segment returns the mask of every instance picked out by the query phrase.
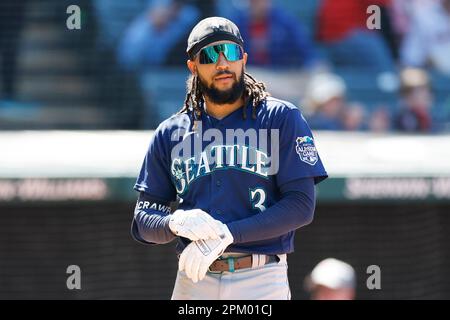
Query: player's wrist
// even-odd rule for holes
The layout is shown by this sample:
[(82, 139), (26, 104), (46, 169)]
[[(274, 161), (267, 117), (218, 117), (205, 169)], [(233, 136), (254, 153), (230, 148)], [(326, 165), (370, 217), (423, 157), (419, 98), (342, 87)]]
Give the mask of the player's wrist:
[(224, 224), (223, 223), (222, 228), (224, 231), (224, 237), (223, 239), (227, 244), (228, 242), (227, 246), (228, 246), (234, 242), (234, 237), (227, 225), (228, 224)]
[(168, 215), (164, 217), (162, 221), (163, 221), (163, 226), (164, 226), (163, 228), (168, 232), (174, 235), (175, 236), (177, 236), (172, 230), (170, 226), (170, 216), (172, 215)]
[(169, 217), (168, 222), (168, 226), (170, 230), (174, 235), (178, 236), (178, 232), (179, 218), (183, 211), (182, 209), (178, 209), (168, 216)]

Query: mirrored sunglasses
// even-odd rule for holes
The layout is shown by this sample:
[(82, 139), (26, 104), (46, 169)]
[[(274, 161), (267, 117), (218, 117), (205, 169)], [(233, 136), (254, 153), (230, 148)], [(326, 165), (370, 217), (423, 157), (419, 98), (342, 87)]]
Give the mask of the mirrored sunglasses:
[(219, 44), (206, 47), (201, 50), (199, 54), (199, 60), (200, 64), (206, 64), (217, 63), (221, 52), (222, 52), (226, 59), (231, 62), (237, 61), (243, 59), (243, 51), (242, 47), (237, 44), (233, 43), (225, 43), (223, 44)]

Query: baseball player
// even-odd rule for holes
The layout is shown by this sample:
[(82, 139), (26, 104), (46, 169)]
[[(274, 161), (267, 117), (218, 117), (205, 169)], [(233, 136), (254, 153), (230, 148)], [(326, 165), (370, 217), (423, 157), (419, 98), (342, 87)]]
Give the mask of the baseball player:
[[(140, 192), (132, 224), (132, 235), (137, 241), (148, 244), (165, 244), (177, 238), (178, 271), (171, 299), (287, 299), (291, 297), (287, 273), (287, 254), (294, 251), (294, 236), (295, 230), (312, 222), (315, 205), (315, 185), (327, 177), (315, 145), (314, 137), (300, 110), (292, 104), (269, 96), (264, 85), (247, 73), (245, 68), (248, 57), (243, 48), (243, 40), (237, 27), (233, 22), (221, 17), (210, 17), (199, 22), (190, 33), (187, 46), (189, 75), (185, 103), (180, 111), (160, 124), (154, 133), (134, 188)], [(171, 204), (178, 199), (178, 209), (171, 213)]]

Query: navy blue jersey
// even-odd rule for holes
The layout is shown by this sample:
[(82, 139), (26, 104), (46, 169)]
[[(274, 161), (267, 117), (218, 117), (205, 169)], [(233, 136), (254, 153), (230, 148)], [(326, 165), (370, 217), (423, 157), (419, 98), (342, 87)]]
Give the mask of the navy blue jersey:
[[(156, 198), (174, 202), (178, 196), (180, 200), (179, 208), (184, 210), (199, 208), (226, 224), (259, 214), (279, 201), (284, 186), (291, 185), (297, 180), (311, 178), (317, 183), (328, 177), (317, 151), (311, 131), (306, 121), (297, 107), (288, 102), (269, 97), (257, 107), (256, 119), (251, 118), (251, 104), (246, 105), (248, 117), (244, 120), (242, 107), (219, 120), (203, 112), (200, 119), (193, 121), (191, 116), (185, 113), (175, 115), (165, 121), (156, 129), (134, 188)], [(243, 243), (233, 243), (225, 251), (261, 253), (285, 253), (293, 251), (293, 231), (278, 237)], [(178, 246), (179, 251), (190, 242), (181, 237)]]

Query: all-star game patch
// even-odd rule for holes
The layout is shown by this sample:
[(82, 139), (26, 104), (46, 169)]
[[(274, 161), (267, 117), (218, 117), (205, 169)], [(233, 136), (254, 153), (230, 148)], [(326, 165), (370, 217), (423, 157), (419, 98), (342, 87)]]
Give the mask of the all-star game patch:
[(310, 165), (314, 165), (317, 163), (318, 159), (318, 155), (314, 142), (313, 138), (309, 136), (304, 136), (302, 137), (297, 137), (296, 142), (296, 151), (302, 161)]

